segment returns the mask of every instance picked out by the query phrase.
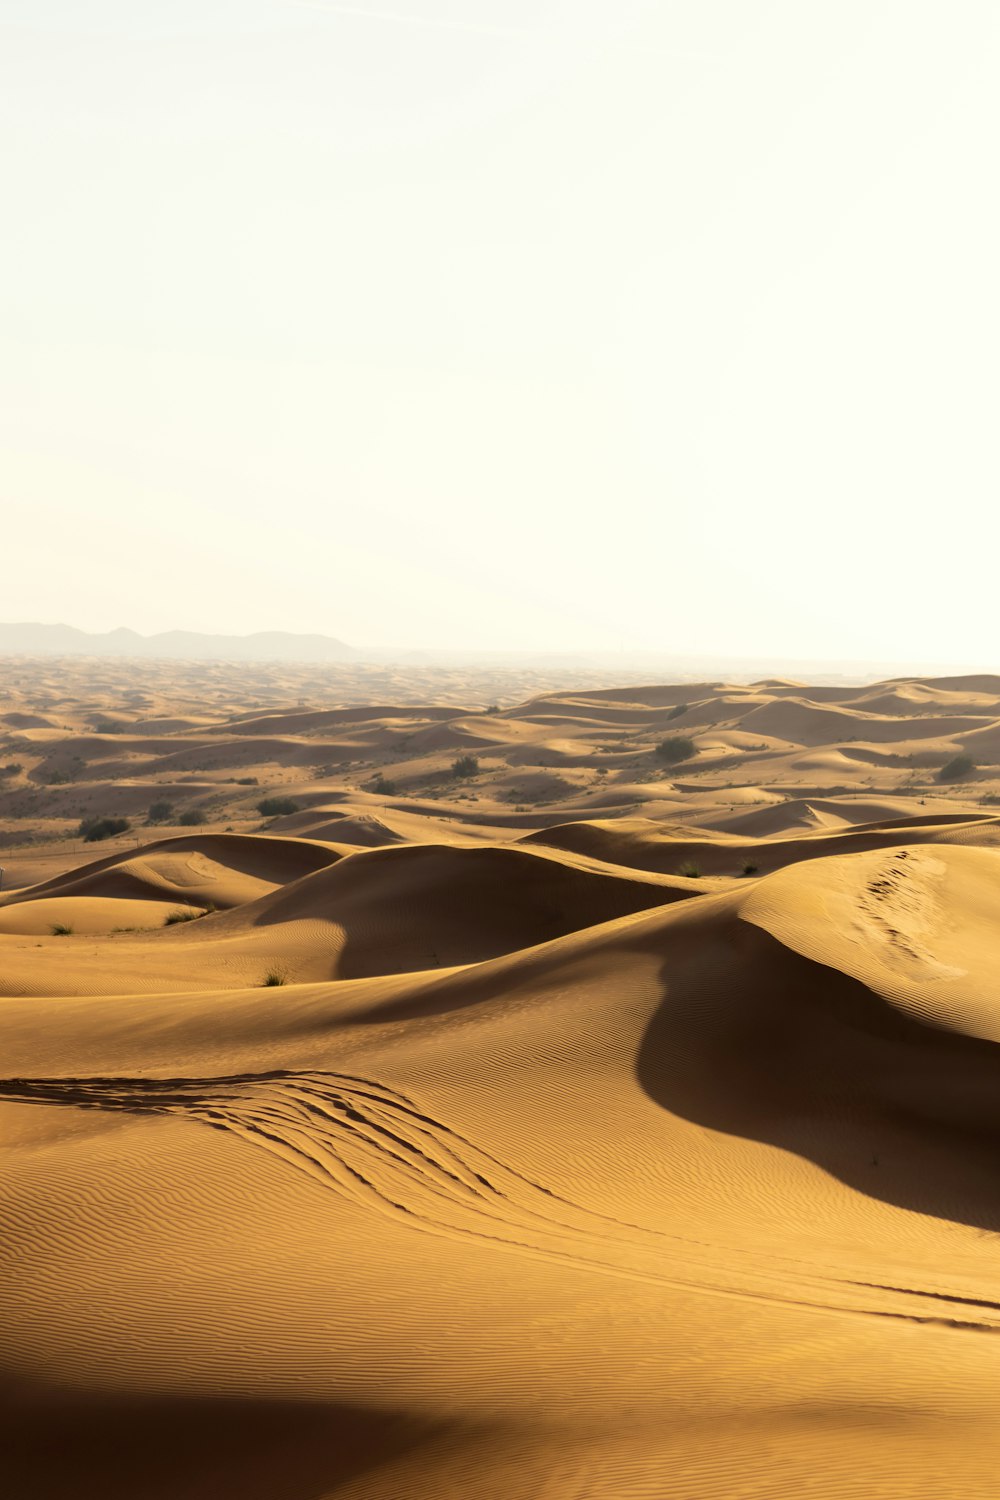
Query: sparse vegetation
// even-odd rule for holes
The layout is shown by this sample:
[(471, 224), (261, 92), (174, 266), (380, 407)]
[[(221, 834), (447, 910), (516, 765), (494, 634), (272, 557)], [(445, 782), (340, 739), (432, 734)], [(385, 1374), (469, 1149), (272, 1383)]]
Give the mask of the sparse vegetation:
[(235, 779), (235, 785), (254, 786), (259, 785), (259, 778), (252, 776), (247, 776), (245, 777), (240, 777)]
[(268, 971), (263, 980), (263, 987), (279, 987), (287, 984), (287, 975), (282, 971), (277, 969), (273, 969)]
[(78, 834), (86, 842), (98, 842), (128, 831), (130, 824), (128, 819), (124, 818), (100, 817), (83, 818), (79, 826)]
[(452, 764), (451, 770), (454, 777), (465, 778), (478, 774), (480, 768), (478, 758), (469, 754), (458, 757)]
[(699, 865), (694, 860), (688, 860), (683, 862), (678, 868), (678, 874), (684, 877), (694, 879), (700, 878), (702, 873)]
[(688, 711), (689, 705), (685, 702), (672, 707), (666, 717), (668, 721), (676, 719), (682, 716)]
[(667, 737), (656, 746), (655, 753), (657, 758), (669, 765), (679, 764), (693, 758), (698, 752), (694, 741), (686, 736), (677, 735)]
[(147, 820), (149, 824), (154, 824), (169, 821), (174, 811), (173, 803), (162, 799), (154, 802), (148, 810)]
[(755, 864), (751, 862), (745, 862), (742, 867), (742, 873), (744, 876), (751, 877), (757, 875), (759, 872), (759, 867)]
[(11, 762), (0, 767), (0, 776), (7, 777), (12, 777), (20, 775), (23, 771), (23, 766), (21, 763)]
[(975, 762), (971, 756), (963, 753), (955, 756), (944, 764), (938, 773), (938, 781), (943, 782), (950, 782), (968, 780), (977, 768)]
[(177, 821), (180, 826), (199, 826), (204, 824), (208, 821), (207, 816), (204, 810), (200, 808), (190, 808), (181, 813)]
[(73, 929), (71, 925), (60, 923), (56, 923), (51, 926), (51, 934), (54, 936), (61, 936), (72, 935)]
[(170, 912), (165, 919), (164, 926), (170, 926), (195, 920), (207, 914), (203, 911), (195, 911), (179, 909)]
[(390, 796), (397, 794), (397, 786), (395, 782), (379, 774), (374, 780), (371, 785), (371, 790), (375, 793)]
[(264, 799), (257, 804), (257, 810), (264, 817), (268, 818), (289, 815), (299, 811), (301, 806), (296, 800), (288, 796), (277, 796)]

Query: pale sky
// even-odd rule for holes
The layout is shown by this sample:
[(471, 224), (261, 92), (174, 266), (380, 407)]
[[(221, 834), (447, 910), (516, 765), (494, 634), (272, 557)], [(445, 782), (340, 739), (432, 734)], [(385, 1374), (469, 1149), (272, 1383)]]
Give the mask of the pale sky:
[(324, 631), (357, 645), (529, 650), (635, 649), (740, 656), (981, 663), (999, 668), (1000, 364), (1000, 6), (990, 0), (292, 0), (0, 0), (2, 426), (1, 620), (63, 621), (86, 628)]

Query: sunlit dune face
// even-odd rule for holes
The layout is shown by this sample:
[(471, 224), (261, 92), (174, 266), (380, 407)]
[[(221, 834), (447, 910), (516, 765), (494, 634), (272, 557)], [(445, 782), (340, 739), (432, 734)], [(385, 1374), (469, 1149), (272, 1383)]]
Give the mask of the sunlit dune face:
[(0, 806), (10, 841), (0, 899), (0, 1130), (2, 1134), (0, 1325), (12, 1383), (4, 1458), (19, 1494), (179, 1497), (302, 1500), (337, 1497), (740, 1495), (804, 1494), (817, 1473), (838, 1497), (935, 1492), (992, 1497), (998, 1319), (996, 918), (1000, 905), (1000, 681), (918, 680), (863, 687), (774, 682), (560, 689), (517, 700), (504, 676), (468, 680), (456, 703), (420, 701), (421, 673), (358, 705), (356, 677), (289, 668), (295, 698), (270, 670), (150, 667), (141, 704), (123, 697), (130, 669), (80, 663), (10, 680), (0, 754)]

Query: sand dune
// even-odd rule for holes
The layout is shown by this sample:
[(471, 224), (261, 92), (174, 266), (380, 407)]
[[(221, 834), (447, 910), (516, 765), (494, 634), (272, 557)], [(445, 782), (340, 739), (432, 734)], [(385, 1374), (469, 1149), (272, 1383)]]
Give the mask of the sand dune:
[[(944, 761), (1000, 724), (1000, 679), (829, 687), (778, 682), (566, 691), (481, 714), (468, 705), (298, 703), (213, 674), (143, 693), (156, 735), (128, 734), (129, 709), (76, 664), (8, 695), (0, 784), (6, 871), (0, 906), (0, 1251), (0, 1414), (6, 1482), (15, 1496), (133, 1500), (433, 1500), (446, 1495), (500, 1500), (991, 1497), (996, 1493), (1000, 1304), (995, 1158), (1000, 1137), (1000, 820), (990, 811), (1000, 773), (984, 749), (960, 780), (938, 779)], [(125, 765), (125, 782), (215, 814), (204, 828), (134, 824), (118, 846), (81, 845), (70, 820), (103, 809)], [(72, 726), (98, 709), (128, 722), (76, 762)], [(189, 738), (223, 757), (189, 782), (158, 769)], [(671, 733), (691, 734), (697, 754), (671, 766), (654, 749)], [(224, 777), (234, 745), (257, 784)], [(273, 820), (256, 803), (278, 794), (299, 803)], [(56, 747), (74, 779), (47, 783)], [(780, 729), (763, 740), (752, 730), (767, 710)]]

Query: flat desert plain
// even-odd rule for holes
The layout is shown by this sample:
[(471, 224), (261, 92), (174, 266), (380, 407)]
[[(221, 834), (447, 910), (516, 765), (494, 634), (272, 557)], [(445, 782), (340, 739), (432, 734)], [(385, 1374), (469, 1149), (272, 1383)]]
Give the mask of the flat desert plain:
[[(311, 669), (33, 661), (0, 664), (0, 1015), (2, 1475), (15, 1500), (438, 1500), (660, 1500), (997, 1496), (1000, 1453), (1000, 677), (900, 680), (859, 687), (789, 683), (586, 686), (398, 673), (392, 682)], [(93, 817), (128, 820), (118, 836), (86, 844), (77, 827)]]

